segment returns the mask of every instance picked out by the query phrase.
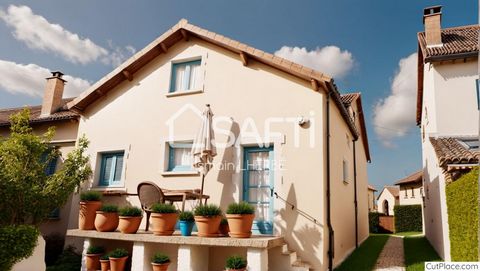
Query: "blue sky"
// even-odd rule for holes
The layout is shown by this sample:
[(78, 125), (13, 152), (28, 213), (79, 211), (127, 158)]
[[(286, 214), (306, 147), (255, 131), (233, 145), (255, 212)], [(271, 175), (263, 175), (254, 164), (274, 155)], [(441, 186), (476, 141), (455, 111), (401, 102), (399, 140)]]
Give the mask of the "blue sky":
[[(283, 48), (287, 55), (316, 65), (315, 61), (325, 62), (322, 67), (337, 66), (335, 81), (342, 92), (361, 91), (373, 161), (368, 170), (370, 182), (378, 188), (405, 176), (421, 167), (421, 148), (419, 130), (412, 119), (415, 99), (416, 71), (413, 53), (417, 51), (416, 32), (423, 31), (422, 12), (424, 7), (438, 4), (443, 5), (442, 28), (477, 23), (477, 1), (422, 1), (416, 0), (394, 1), (377, 0), (293, 1), (267, 1), (263, 0), (247, 1), (180, 1), (8, 1), (0, 0), (0, 108), (40, 103), (43, 90), (42, 80), (27, 78), (25, 72), (32, 71), (42, 74), (48, 69), (54, 70), (58, 69), (71, 76), (72, 93), (104, 76), (121, 60), (131, 55), (134, 49), (139, 50), (184, 17), (194, 24), (272, 53)], [(36, 42), (31, 36), (52, 34), (42, 30), (42, 21), (35, 21), (29, 26), (18, 20), (37, 18), (43, 17), (49, 24), (72, 40), (64, 42), (73, 46), (80, 44), (79, 51), (91, 53), (80, 58), (62, 51), (63, 40), (53, 44)], [(27, 9), (11, 10), (10, 5), (30, 7), (31, 15)], [(381, 100), (392, 96), (392, 82), (395, 94), (391, 101)], [(18, 89), (18, 85), (24, 86), (27, 90)], [(84, 45), (91, 50), (82, 50)], [(400, 59), (405, 59), (400, 66)], [(380, 101), (380, 108), (375, 108)]]

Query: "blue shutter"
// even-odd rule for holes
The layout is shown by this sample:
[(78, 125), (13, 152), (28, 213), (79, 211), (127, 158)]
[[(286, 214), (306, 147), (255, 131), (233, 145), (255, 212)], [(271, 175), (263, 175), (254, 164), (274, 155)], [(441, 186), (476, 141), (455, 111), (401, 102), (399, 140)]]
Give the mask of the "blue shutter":
[(201, 59), (198, 60), (188, 61), (184, 62), (174, 63), (172, 63), (171, 74), (170, 87), (169, 91), (170, 93), (175, 92), (177, 91), (175, 81), (176, 83), (177, 71), (179, 67), (184, 67), (186, 68), (185, 72), (185, 76), (184, 78), (185, 82), (183, 84), (187, 87), (187, 91), (189, 87), (192, 74), (191, 72), (192, 70), (191, 66), (200, 66), (201, 64)]
[(121, 183), (121, 178), (123, 166), (123, 162), (124, 152), (120, 152), (118, 153), (110, 153), (102, 154), (101, 167), (99, 185), (102, 186), (106, 186), (117, 185)]

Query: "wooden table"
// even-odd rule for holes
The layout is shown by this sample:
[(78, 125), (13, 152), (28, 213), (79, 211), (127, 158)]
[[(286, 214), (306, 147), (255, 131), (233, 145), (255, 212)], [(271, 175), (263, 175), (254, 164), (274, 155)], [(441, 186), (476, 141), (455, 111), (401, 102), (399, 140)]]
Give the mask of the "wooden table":
[(209, 195), (200, 195), (200, 193), (195, 190), (167, 190), (163, 189), (164, 197), (165, 197), (165, 201), (176, 202), (182, 202), (182, 209), (180, 210), (184, 211), (185, 203), (186, 200), (205, 200), (204, 204), (207, 204), (207, 200), (209, 199)]

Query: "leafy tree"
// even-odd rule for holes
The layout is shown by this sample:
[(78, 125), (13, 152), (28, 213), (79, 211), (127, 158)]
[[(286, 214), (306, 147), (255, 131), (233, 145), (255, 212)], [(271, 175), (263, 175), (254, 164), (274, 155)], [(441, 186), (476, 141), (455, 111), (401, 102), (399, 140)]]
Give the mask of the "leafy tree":
[[(26, 109), (10, 117), (11, 124), (9, 137), (0, 139), (0, 227), (9, 227), (21, 225), (28, 225), (37, 226), (56, 208), (64, 205), (69, 197), (79, 185), (91, 175), (91, 170), (89, 166), (89, 160), (85, 153), (88, 146), (88, 141), (84, 136), (78, 140), (78, 145), (76, 149), (69, 153), (63, 163), (62, 168), (52, 175), (46, 174), (46, 169), (49, 163), (60, 156), (60, 152), (49, 144), (55, 133), (54, 127), (49, 128), (47, 132), (42, 135), (35, 135), (29, 123), (30, 111)], [(27, 256), (11, 260), (12, 264), (24, 257), (30, 256), (31, 252)], [(6, 255), (4, 251), (0, 251), (0, 255)], [(31, 245), (35, 247), (36, 239)]]

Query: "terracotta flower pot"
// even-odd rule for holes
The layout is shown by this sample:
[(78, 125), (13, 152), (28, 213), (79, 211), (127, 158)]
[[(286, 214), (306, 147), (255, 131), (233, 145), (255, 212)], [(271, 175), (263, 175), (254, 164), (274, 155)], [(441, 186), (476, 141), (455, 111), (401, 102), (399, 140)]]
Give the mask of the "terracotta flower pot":
[(119, 218), (118, 213), (114, 212), (108, 212), (96, 211), (95, 223), (95, 227), (97, 231), (102, 232), (111, 232), (116, 230), (118, 226), (119, 222)]
[(228, 223), (230, 230), (229, 234), (231, 237), (238, 238), (249, 238), (251, 235), (251, 230), (254, 218), (254, 214), (227, 214), (226, 217), (227, 217)]
[(96, 270), (95, 271), (100, 269), (100, 256), (103, 254), (86, 254), (86, 263), (85, 261), (86, 268), (88, 271), (92, 270)]
[(110, 271), (124, 271), (125, 269), (126, 262), (128, 258), (128, 256), (124, 256), (126, 257), (118, 258), (114, 258), (110, 257), (109, 259), (110, 263)]
[(81, 201), (80, 203), (79, 218), (79, 229), (82, 230), (94, 230), (95, 228), (94, 222), (95, 222), (96, 211), (100, 209), (101, 205), (101, 201)]
[(109, 271), (110, 269), (110, 260), (100, 260), (101, 270), (102, 271)]
[(141, 222), (142, 218), (142, 216), (135, 217), (125, 216), (119, 216), (119, 222), (118, 229), (123, 233), (135, 233), (137, 232)]
[(241, 268), (243, 269), (225, 269), (225, 271), (244, 271), (248, 270), (245, 268)]
[(202, 216), (194, 216), (198, 231), (198, 233), (197, 233), (199, 237), (216, 237), (218, 236), (218, 232), (221, 220), (221, 216), (208, 217)]
[(156, 263), (152, 263), (151, 262), (152, 266), (153, 271), (167, 271), (168, 268), (170, 264), (170, 262), (161, 264)]
[(229, 229), (229, 225), (227, 224), (220, 224), (219, 229), (220, 234), (223, 236), (228, 236), (230, 230)]
[(152, 230), (155, 235), (172, 235), (175, 230), (176, 220), (177, 222), (178, 214), (176, 213), (151, 213)]

